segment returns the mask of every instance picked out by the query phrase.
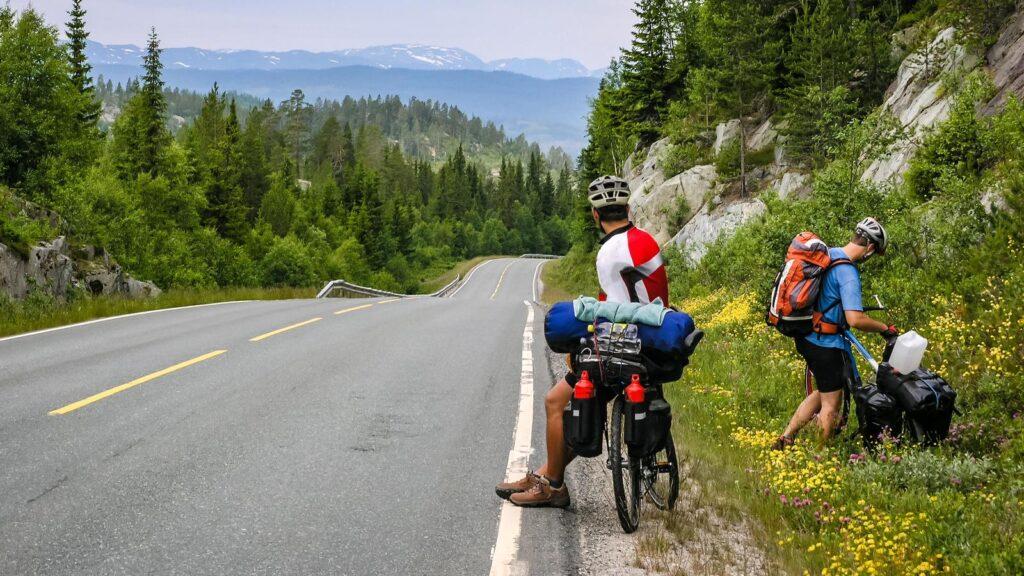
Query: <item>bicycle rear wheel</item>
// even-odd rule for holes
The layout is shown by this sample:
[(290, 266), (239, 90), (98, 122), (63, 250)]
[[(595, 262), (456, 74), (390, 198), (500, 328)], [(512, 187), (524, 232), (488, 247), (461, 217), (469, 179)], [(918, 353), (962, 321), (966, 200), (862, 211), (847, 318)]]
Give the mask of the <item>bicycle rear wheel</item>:
[(609, 443), (609, 459), (616, 507), (620, 523), (625, 533), (633, 533), (639, 525), (641, 500), (641, 478), (640, 461), (629, 457), (623, 434), (626, 415), (624, 398), (620, 395), (615, 398), (613, 406)]
[(656, 454), (645, 460), (644, 469), (644, 485), (646, 493), (650, 498), (652, 503), (660, 510), (672, 510), (679, 495), (679, 471), (674, 441), (669, 431), (665, 447)]

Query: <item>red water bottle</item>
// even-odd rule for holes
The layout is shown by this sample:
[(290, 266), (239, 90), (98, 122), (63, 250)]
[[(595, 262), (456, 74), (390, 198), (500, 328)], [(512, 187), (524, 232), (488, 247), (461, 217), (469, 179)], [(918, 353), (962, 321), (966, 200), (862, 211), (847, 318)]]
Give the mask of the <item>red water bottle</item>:
[(641, 383), (639, 374), (633, 374), (632, 377), (631, 382), (625, 389), (626, 400), (632, 404), (642, 404), (645, 400), (645, 389)]
[(647, 434), (647, 405), (645, 401), (645, 391), (638, 374), (633, 374), (629, 385), (624, 389), (624, 395), (627, 403), (624, 408), (625, 416), (624, 439), (629, 449), (630, 455), (636, 457), (642, 456)]
[(574, 398), (581, 400), (596, 398), (596, 390), (590, 379), (588, 371), (584, 370), (581, 374), (580, 378), (574, 388)]

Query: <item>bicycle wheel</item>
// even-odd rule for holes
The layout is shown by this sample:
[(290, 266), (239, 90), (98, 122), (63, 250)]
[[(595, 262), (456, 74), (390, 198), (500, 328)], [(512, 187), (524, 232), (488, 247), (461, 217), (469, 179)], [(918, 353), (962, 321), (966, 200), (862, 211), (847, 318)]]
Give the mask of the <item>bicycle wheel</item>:
[(609, 457), (616, 508), (621, 525), (625, 533), (633, 533), (639, 525), (641, 496), (640, 491), (641, 474), (640, 467), (640, 462), (629, 457), (623, 434), (626, 415), (624, 409), (625, 402), (622, 396), (617, 396), (614, 400), (610, 430), (609, 447)]
[(670, 432), (667, 437), (664, 449), (644, 461), (643, 476), (646, 494), (650, 497), (652, 503), (660, 510), (672, 510), (679, 495), (679, 473), (675, 445)]

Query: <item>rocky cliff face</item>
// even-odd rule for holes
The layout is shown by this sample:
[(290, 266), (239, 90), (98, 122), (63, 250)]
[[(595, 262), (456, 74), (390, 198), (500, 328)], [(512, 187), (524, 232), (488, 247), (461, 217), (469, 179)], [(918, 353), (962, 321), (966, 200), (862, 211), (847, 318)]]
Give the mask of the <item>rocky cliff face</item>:
[[(971, 52), (962, 45), (954, 28), (943, 29), (928, 45), (904, 57), (895, 79), (886, 92), (882, 109), (894, 115), (903, 125), (907, 137), (898, 143), (890, 154), (871, 163), (862, 177), (864, 181), (883, 186), (898, 185), (923, 137), (948, 118), (954, 94), (947, 92), (943, 76), (967, 74), (984, 65), (997, 87), (997, 95), (982, 109), (982, 113), (993, 113), (1001, 108), (1012, 94), (1024, 99), (1024, 9), (1008, 21), (995, 45), (985, 54)], [(633, 191), (631, 205), (637, 225), (648, 230), (663, 245), (671, 243), (679, 247), (688, 258), (697, 262), (705, 255), (710, 244), (764, 213), (766, 206), (758, 198), (738, 198), (733, 186), (719, 180), (714, 165), (696, 166), (676, 175), (664, 174), (661, 161), (673, 145), (666, 139), (655, 143), (645, 155), (627, 162), (624, 171)], [(752, 168), (751, 176), (758, 189), (774, 188), (781, 198), (804, 197), (812, 193), (812, 176), (787, 163), (784, 144), (777, 133), (777, 128), (769, 119), (752, 131), (748, 144), (751, 151), (775, 149), (774, 160), (769, 166)], [(715, 132), (714, 150), (716, 154), (739, 136), (739, 120), (719, 124)], [(915, 29), (902, 32), (902, 37), (913, 36)]]
[[(628, 161), (625, 171), (633, 193), (630, 202), (636, 224), (648, 231), (663, 245), (671, 243), (680, 248), (687, 257), (696, 261), (703, 257), (709, 245), (765, 211), (766, 205), (757, 197), (737, 198), (734, 183), (719, 179), (715, 165), (699, 165), (667, 178), (662, 168), (662, 159), (672, 145), (666, 138), (652, 145), (642, 163), (635, 168)], [(810, 193), (810, 176), (787, 164), (776, 128), (770, 120), (762, 123), (751, 132), (748, 143), (750, 150), (762, 150), (775, 147), (774, 161), (767, 166), (753, 167), (748, 175), (756, 189), (773, 188), (783, 197), (798, 197)], [(733, 120), (717, 126), (714, 149), (720, 151), (739, 137), (739, 120)]]
[(1019, 11), (1005, 27), (997, 41), (988, 52), (986, 56), (987, 63), (998, 93), (984, 109), (983, 113), (993, 113), (1003, 106), (1011, 95), (1016, 95), (1019, 99), (1024, 99), (1024, 11)]
[[(150, 282), (143, 282), (130, 277), (103, 249), (86, 245), (73, 247), (63, 235), (48, 241), (42, 241), (30, 247), (26, 255), (5, 244), (0, 243), (0, 293), (15, 299), (22, 299), (34, 290), (39, 290), (59, 299), (65, 299), (70, 291), (77, 290), (94, 295), (110, 295), (117, 294), (133, 298), (155, 297), (161, 293), (160, 289)], [(45, 219), (55, 228), (60, 227), (60, 218), (56, 214), (18, 198), (17, 205), (21, 215), (36, 219)]]
[(928, 46), (907, 56), (900, 65), (895, 81), (888, 88), (882, 109), (892, 113), (902, 123), (907, 135), (906, 139), (898, 143), (892, 153), (873, 162), (864, 173), (863, 179), (876, 185), (895, 184), (901, 179), (918, 147), (922, 137), (929, 131), (948, 118), (953, 97), (943, 87), (943, 74), (965, 75), (976, 68), (982, 61), (980, 56), (969, 52), (957, 42), (956, 29), (947, 27)]

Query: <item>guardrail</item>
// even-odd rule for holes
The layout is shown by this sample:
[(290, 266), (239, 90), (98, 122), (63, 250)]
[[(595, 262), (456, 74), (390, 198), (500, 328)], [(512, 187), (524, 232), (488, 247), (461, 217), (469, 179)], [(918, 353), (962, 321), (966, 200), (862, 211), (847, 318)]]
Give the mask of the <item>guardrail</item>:
[(340, 291), (344, 294), (371, 297), (393, 297), (402, 298), (415, 296), (422, 297), (441, 297), (455, 287), (462, 280), (461, 275), (458, 275), (453, 281), (439, 290), (431, 294), (418, 294), (416, 295), (396, 293), (363, 286), (351, 283), (341, 279), (328, 282), (321, 291), (317, 294), (316, 298), (325, 298), (336, 291)]
[[(321, 291), (317, 294), (316, 298), (322, 298), (327, 297), (336, 291), (340, 291), (344, 294), (369, 297), (393, 297), (402, 298), (415, 296), (420, 297), (442, 297), (458, 285), (462, 278), (461, 273), (450, 283), (434, 293), (425, 295), (421, 294), (415, 295), (396, 293), (358, 285), (341, 279), (328, 282)], [(544, 259), (551, 260), (561, 258), (561, 256), (545, 254), (523, 254), (519, 258)]]

